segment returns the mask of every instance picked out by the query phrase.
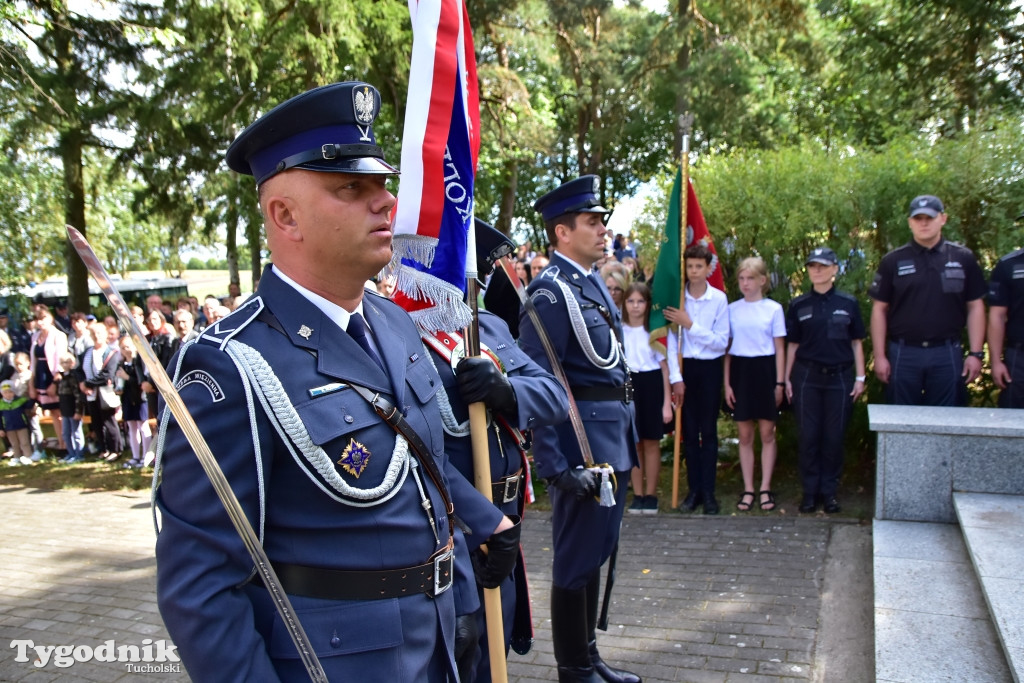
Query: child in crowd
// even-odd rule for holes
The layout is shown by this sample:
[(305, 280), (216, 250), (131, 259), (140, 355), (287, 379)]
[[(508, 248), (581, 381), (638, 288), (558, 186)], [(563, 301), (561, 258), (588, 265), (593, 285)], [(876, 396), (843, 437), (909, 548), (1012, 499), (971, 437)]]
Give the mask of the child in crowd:
[(783, 308), (779, 303), (764, 297), (768, 285), (767, 268), (761, 257), (749, 257), (741, 262), (738, 269), (738, 284), (744, 298), (729, 304), (731, 340), (724, 366), (726, 403), (733, 410), (739, 437), (739, 456), (744, 486), (737, 508), (742, 511), (750, 510), (755, 500), (754, 477), (754, 450), (755, 420), (761, 437), (761, 484), (756, 495), (760, 509), (767, 511), (775, 509), (775, 499), (770, 485), (776, 457), (775, 429), (779, 406), (783, 400), (786, 332)]
[(717, 514), (720, 508), (715, 495), (719, 443), (717, 425), (721, 404), (724, 356), (729, 342), (729, 313), (727, 296), (707, 283), (712, 270), (713, 254), (708, 246), (698, 243), (687, 248), (684, 253), (686, 278), (685, 305), (682, 309), (667, 307), (664, 311), (665, 319), (680, 326), (682, 333), (683, 369), (679, 368), (678, 339), (674, 330), (670, 330), (667, 344), (670, 379), (674, 401), (682, 404), (682, 437), (684, 441), (688, 491), (680, 509), (692, 512), (702, 503), (704, 514)]
[(146, 380), (145, 369), (137, 355), (137, 350), (131, 338), (126, 335), (120, 341), (121, 364), (116, 373), (117, 384), (120, 388), (122, 411), (122, 420), (127, 429), (127, 435), (132, 455), (125, 467), (140, 468), (151, 463), (146, 462), (146, 457), (152, 436), (148, 421), (148, 411), (147, 400), (142, 387)]
[(4, 436), (10, 441), (12, 448), (12, 455), (9, 461), (8, 465), (28, 465), (40, 459), (31, 447), (29, 431), (29, 418), (27, 414), (34, 409), (35, 402), (26, 396), (15, 396), (12, 379), (0, 381), (0, 436)]
[(86, 412), (86, 399), (80, 385), (84, 378), (78, 370), (77, 356), (72, 349), (61, 354), (59, 359), (63, 372), (58, 384), (58, 397), (61, 413), (61, 427), (68, 454), (60, 461), (66, 463), (81, 462), (84, 458), (85, 441), (82, 426), (82, 419)]
[[(16, 352), (14, 359), (15, 371), (11, 378), (13, 390), (16, 397), (28, 397), (29, 387), (32, 381), (31, 362), (29, 354), (25, 352)], [(41, 452), (43, 448), (43, 436), (37, 408), (34, 407), (29, 416), (30, 441), (33, 452)]]
[(633, 399), (638, 437), (637, 449), (639, 466), (632, 471), (633, 500), (627, 511), (631, 514), (658, 514), (657, 486), (661, 460), (660, 441), (664, 431), (664, 425), (673, 419), (668, 380), (668, 371), (665, 356), (653, 350), (649, 342), (649, 314), (651, 306), (650, 289), (644, 283), (633, 283), (626, 288), (623, 324), (623, 343), (633, 388)]

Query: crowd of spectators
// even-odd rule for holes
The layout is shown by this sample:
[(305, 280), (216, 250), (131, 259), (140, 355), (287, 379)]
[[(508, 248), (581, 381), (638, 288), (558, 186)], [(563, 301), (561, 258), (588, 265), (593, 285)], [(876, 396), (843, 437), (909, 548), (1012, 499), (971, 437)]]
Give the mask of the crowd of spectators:
[[(64, 301), (50, 306), (34, 303), (19, 325), (12, 326), (9, 311), (0, 309), (0, 436), (4, 438), (4, 458), (10, 466), (31, 465), (55, 453), (62, 463), (74, 464), (91, 457), (111, 462), (119, 461), (128, 450), (130, 454), (123, 467), (141, 468), (152, 464), (157, 395), (132, 340), (113, 315), (98, 318), (91, 313), (69, 312)], [(154, 294), (145, 299), (145, 310), (136, 304), (130, 308), (143, 334), (166, 369), (180, 345), (193, 339), (207, 326), (226, 316), (246, 299), (234, 283), (226, 297), (207, 296), (201, 307), (196, 297), (183, 296), (172, 302)], [(45, 425), (52, 426), (53, 437), (44, 435)]]

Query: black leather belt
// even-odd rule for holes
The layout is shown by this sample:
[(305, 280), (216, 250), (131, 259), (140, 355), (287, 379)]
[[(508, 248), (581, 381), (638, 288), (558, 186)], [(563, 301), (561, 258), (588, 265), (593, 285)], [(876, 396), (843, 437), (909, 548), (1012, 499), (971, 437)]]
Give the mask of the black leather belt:
[(622, 401), (629, 404), (633, 398), (633, 388), (631, 384), (620, 386), (578, 386), (571, 387), (572, 394), (576, 400), (599, 401)]
[[(441, 595), (451, 587), (453, 578), (453, 551), (447, 547), (426, 563), (413, 567), (389, 570), (338, 570), (285, 563), (273, 563), (273, 567), (286, 593), (319, 599), (334, 600), (367, 600), (395, 598), (422, 593), (430, 597)], [(258, 585), (263, 585), (258, 573), (253, 581)]]
[(841, 364), (837, 365), (827, 365), (803, 359), (798, 359), (799, 363), (808, 367), (815, 372), (826, 375), (833, 375), (840, 374), (848, 370), (852, 367), (852, 363)]
[(517, 500), (522, 482), (526, 479), (521, 468), (517, 473), (503, 477), (497, 481), (492, 483), (492, 502), (499, 505)]
[(960, 339), (940, 338), (936, 339), (917, 340), (905, 339), (894, 339), (895, 343), (912, 347), (925, 348), (937, 347), (951, 345), (960, 345)]

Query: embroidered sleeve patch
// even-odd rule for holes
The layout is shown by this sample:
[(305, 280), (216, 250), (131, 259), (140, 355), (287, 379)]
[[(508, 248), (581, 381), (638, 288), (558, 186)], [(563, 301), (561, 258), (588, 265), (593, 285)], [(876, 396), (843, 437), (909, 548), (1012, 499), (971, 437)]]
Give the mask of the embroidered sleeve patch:
[(210, 393), (213, 402), (219, 402), (225, 398), (224, 393), (216, 380), (207, 372), (203, 370), (192, 370), (184, 376), (175, 384), (175, 388), (181, 391), (184, 387), (194, 383), (198, 383), (205, 387)]

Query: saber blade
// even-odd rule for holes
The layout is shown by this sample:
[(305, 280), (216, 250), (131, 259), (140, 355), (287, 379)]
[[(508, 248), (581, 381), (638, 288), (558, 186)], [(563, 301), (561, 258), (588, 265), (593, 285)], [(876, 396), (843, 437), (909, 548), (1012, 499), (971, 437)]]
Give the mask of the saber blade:
[(152, 380), (165, 400), (167, 409), (171, 411), (195, 453), (237, 532), (250, 555), (295, 645), (313, 683), (328, 683), (328, 678), (313, 650), (311, 643), (295, 614), (294, 610), (278, 579), (266, 554), (215, 458), (169, 376), (152, 349), (126, 303), (114, 286), (108, 274), (84, 236), (74, 227), (66, 225), (67, 236), (89, 272), (106, 297), (120, 323), (129, 333)]

